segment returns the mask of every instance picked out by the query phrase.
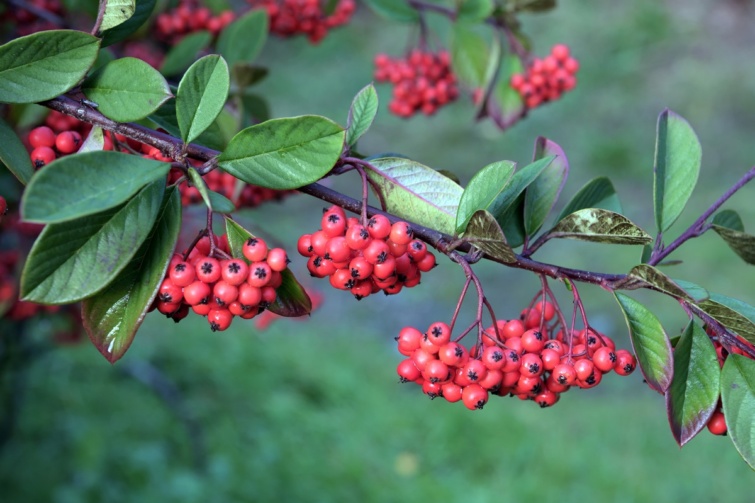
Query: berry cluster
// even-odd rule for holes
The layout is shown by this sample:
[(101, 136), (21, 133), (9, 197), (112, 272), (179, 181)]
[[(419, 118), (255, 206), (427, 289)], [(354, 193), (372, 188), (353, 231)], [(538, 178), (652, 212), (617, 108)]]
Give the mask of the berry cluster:
[(347, 23), (351, 19), (356, 7), (355, 0), (338, 0), (331, 14), (327, 14), (324, 8), (328, 2), (317, 0), (248, 0), (249, 4), (254, 8), (260, 7), (266, 9), (269, 17), (270, 32), (283, 37), (287, 37), (302, 34), (307, 36), (312, 44), (316, 44), (327, 35), (328, 30)]
[[(32, 163), (37, 170), (60, 157), (77, 152), (85, 138), (91, 129), (91, 125), (82, 122), (74, 118), (53, 110), (47, 117), (44, 125), (32, 129), (27, 136), (27, 141), (31, 150), (30, 155)], [(112, 150), (112, 142), (106, 137), (105, 146), (106, 150)]]
[(347, 219), (342, 208), (333, 206), (324, 211), (321, 221), (321, 229), (311, 234), (306, 234), (300, 237), (297, 244), (299, 253), (308, 258), (307, 267), (312, 276), (320, 278), (329, 277), (331, 285), (337, 289), (348, 290), (359, 300), (381, 290), (386, 294), (397, 294), (404, 287), (410, 288), (420, 283), (421, 272), (427, 272), (436, 266), (435, 257), (427, 248), (424, 242), (413, 238), (413, 231), (405, 221), (392, 224), (384, 215), (375, 215), (363, 226), (357, 218), (352, 217)]
[[(7, 9), (0, 20), (0, 22), (7, 22), (16, 29), (18, 36), (24, 36), (41, 31), (57, 29), (57, 27), (54, 23), (37, 15), (36, 13), (19, 6), (12, 6), (8, 5)], [(64, 11), (63, 6), (59, 0), (28, 0), (29, 7), (34, 7), (38, 10), (47, 12), (55, 16), (60, 17), (64, 15)]]
[(187, 34), (202, 30), (206, 30), (216, 35), (224, 28), (236, 19), (234, 11), (226, 10), (217, 16), (213, 16), (209, 8), (199, 5), (195, 0), (182, 0), (177, 7), (169, 11), (159, 14), (155, 20), (155, 28), (157, 37), (169, 44), (174, 44)]
[[(206, 236), (199, 240), (186, 258), (177, 253), (171, 260), (152, 307), (177, 322), (187, 316), (191, 308), (198, 315), (206, 317), (213, 331), (227, 330), (235, 316), (250, 319), (263, 312), (277, 297), (276, 289), (282, 284), (282, 272), (286, 270), (289, 262), (286, 252), (281, 248), (269, 249), (264, 240), (259, 238), (251, 238), (244, 243), (242, 250), (244, 258), (217, 259), (210, 255), (211, 247), (210, 238)], [(227, 236), (216, 237), (219, 251), (226, 256), (229, 252)]]
[(545, 303), (545, 308), (541, 309), (542, 304), (523, 312), (522, 319), (498, 320), (495, 327), (487, 327), (481, 340), (470, 349), (451, 339), (451, 329), (445, 322), (434, 322), (424, 334), (414, 327), (404, 327), (397, 338), (399, 352), (408, 358), (399, 363), (397, 371), (402, 382), (413, 382), (422, 386), (423, 392), (432, 398), (443, 397), (450, 402), (462, 401), (470, 410), (483, 408), (491, 394), (500, 396), (515, 395), (523, 400), (533, 400), (542, 407), (552, 406), (559, 400), (560, 394), (575, 386), (586, 389), (597, 386), (606, 372), (614, 371), (620, 375), (629, 375), (636, 367), (635, 357), (626, 350), (615, 350), (614, 342), (608, 337), (591, 330), (574, 331), (569, 338), (562, 329), (551, 338), (547, 329), (541, 329), (542, 322), (553, 318), (555, 309), (551, 303)]
[(407, 118), (420, 111), (426, 115), (432, 115), (441, 107), (455, 100), (459, 95), (456, 79), (450, 65), (450, 55), (446, 50), (435, 53), (414, 48), (406, 59), (400, 58), (393, 59), (384, 54), (378, 54), (375, 58), (375, 71), (374, 76), (377, 81), (390, 82), (394, 85), (393, 92), (393, 98), (389, 105), (389, 110), (397, 116)]
[(557, 100), (564, 93), (576, 87), (576, 74), (579, 69), (579, 62), (571, 56), (568, 46), (561, 44), (553, 45), (551, 54), (542, 59), (536, 58), (532, 61), (525, 74), (515, 74), (511, 77), (510, 84), (521, 96), (527, 109), (532, 109), (546, 102)]

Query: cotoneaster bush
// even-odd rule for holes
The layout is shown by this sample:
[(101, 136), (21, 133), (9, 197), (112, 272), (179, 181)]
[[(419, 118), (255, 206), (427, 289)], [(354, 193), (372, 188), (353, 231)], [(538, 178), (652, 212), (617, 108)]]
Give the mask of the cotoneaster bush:
[[(183, 324), (202, 316), (214, 332), (259, 316), (301, 317), (310, 313), (314, 303), (295, 275), (308, 274), (346, 292), (343, 303), (379, 294), (400, 295), (404, 288), (421, 288), (421, 277), (447, 258), (465, 273), (456, 309), (448, 320), (414, 320), (396, 335), (399, 381), (419, 385), (423, 394), (481, 410), (491, 397), (514, 396), (546, 408), (555, 405), (566, 390), (595, 388), (607, 374), (629, 375), (639, 367), (649, 388), (665, 396), (672, 436), (682, 446), (706, 427), (716, 435), (728, 434), (745, 461), (755, 467), (752, 437), (755, 411), (755, 306), (668, 275), (663, 267), (681, 244), (712, 230), (748, 264), (755, 264), (755, 240), (734, 210), (720, 208), (755, 175), (753, 167), (672, 241), (667, 238), (697, 184), (702, 148), (689, 122), (668, 109), (659, 113), (651, 199), (657, 227), (652, 235), (623, 215), (612, 182), (597, 177), (572, 196), (559, 215), (552, 215), (571, 168), (564, 150), (549, 138), (536, 138), (532, 162), (522, 167), (505, 160), (480, 168), (464, 188), (453, 177), (398, 154), (372, 156), (357, 147), (381, 108), (372, 83), (358, 93), (343, 124), (322, 116), (271, 118), (263, 97), (253, 88), (268, 72), (253, 64), (269, 33), (282, 37), (304, 36), (315, 45), (334, 29), (346, 29), (355, 9), (367, 6), (390, 21), (416, 24), (419, 34), (403, 55), (389, 56), (375, 48), (374, 80), (394, 86), (388, 112), (407, 119), (418, 113), (433, 115), (452, 101), (465, 99), (478, 120), (489, 119), (502, 131), (576, 87), (579, 62), (567, 44), (556, 44), (544, 58), (535, 57), (517, 19), (527, 11), (549, 10), (553, 3), (467, 0), (445, 4), (411, 0), (369, 0), (359, 6), (351, 0), (251, 0), (245, 6), (182, 0), (156, 9), (154, 0), (104, 0), (86, 12), (69, 12), (57, 1), (31, 0), (2, 11), (3, 43), (0, 47), (0, 159), (22, 187), (20, 199), (0, 194), (0, 325), (21, 334), (33, 316), (58, 317), (61, 341), (83, 331), (110, 363), (124, 356), (145, 317), (163, 315)], [(234, 212), (276, 200), (285, 212), (287, 197), (302, 193), (326, 202), (322, 216), (300, 215), (315, 230), (298, 238), (297, 253), (306, 259), (306, 268), (290, 270), (290, 252), (268, 243), (234, 221)], [(535, 257), (541, 246), (557, 247), (561, 238), (638, 247), (638, 260), (609, 274), (544, 262)], [(482, 259), (533, 272), (535, 296), (517, 317), (498, 318), (473, 267)], [(611, 337), (594, 329), (578, 290), (583, 283), (598, 285), (615, 298), (627, 322), (632, 348), (617, 348)], [(676, 300), (689, 321), (681, 334), (669, 337), (650, 308), (624, 292), (645, 288)], [(362, 192), (351, 196), (330, 189), (320, 181), (351, 172), (360, 177)], [(471, 289), (477, 300), (472, 324), (458, 328), (457, 317)], [(427, 17), (442, 17), (452, 25), (449, 42), (430, 32)], [(573, 305), (563, 309), (551, 288), (558, 283), (571, 293)], [(200, 223), (184, 217), (189, 206), (204, 206), (207, 217)], [(215, 234), (216, 216), (223, 217), (224, 231)], [(370, 190), (381, 207), (367, 205)], [(179, 245), (181, 231), (194, 237)]]

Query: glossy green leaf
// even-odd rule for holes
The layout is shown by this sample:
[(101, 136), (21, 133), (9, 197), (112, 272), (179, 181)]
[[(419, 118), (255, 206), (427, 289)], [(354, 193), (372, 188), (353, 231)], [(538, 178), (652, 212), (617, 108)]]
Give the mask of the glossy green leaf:
[[(310, 313), (312, 309), (311, 299), (290, 270), (291, 269), (287, 269), (282, 272), (282, 285), (276, 290), (277, 294), (276, 301), (268, 307), (268, 310), (280, 316), (289, 317), (299, 317)], [(231, 253), (234, 257), (243, 258), (242, 248), (244, 243), (249, 239), (254, 236), (248, 231), (226, 216), (226, 232)]]
[(543, 137), (539, 137), (536, 141), (534, 160), (554, 156), (553, 160), (527, 188), (525, 193), (524, 212), (525, 229), (527, 234), (532, 236), (540, 229), (556, 202), (565, 184), (569, 171), (568, 159), (559, 145), (554, 142)]
[(13, 129), (0, 117), (0, 145), (3, 145), (0, 149), (0, 162), (5, 165), (14, 176), (24, 185), (28, 184), (33, 174), (33, 167), (31, 163), (30, 156), (22, 142)]
[[(525, 189), (537, 179), (541, 174), (554, 160), (554, 156), (550, 156), (545, 158), (539, 159), (516, 171), (506, 186), (487, 209), (493, 214), (506, 232), (506, 224), (509, 219), (517, 213), (517, 209), (524, 204), (523, 196)], [(521, 219), (521, 217), (517, 215), (517, 218)]]
[(172, 76), (179, 75), (192, 65), (197, 58), (197, 54), (209, 45), (212, 39), (212, 34), (207, 31), (198, 31), (187, 35), (183, 38), (167, 52), (160, 68), (160, 72), (166, 76)]
[(525, 232), (524, 225), (524, 194), (520, 194), (511, 206), (501, 215), (497, 219), (511, 247), (516, 248), (520, 246), (524, 243)]
[(715, 293), (711, 293), (710, 298), (702, 302), (696, 303), (700, 308), (728, 329), (749, 341), (751, 343), (755, 344), (755, 307), (736, 299)]
[(17, 38), (0, 46), (0, 102), (11, 103), (34, 103), (50, 99), (64, 93), (76, 85), (85, 75), (96, 59), (99, 48), (99, 39), (84, 32), (71, 30), (48, 30)]
[(472, 215), (479, 210), (495, 209), (494, 205), (503, 191), (507, 188), (516, 168), (516, 163), (509, 161), (500, 161), (488, 165), (476, 173), (464, 189), (459, 202), (456, 218), (456, 234), (464, 231)]
[(732, 210), (723, 210), (717, 213), (712, 220), (712, 225), (714, 225), (736, 231), (744, 232), (744, 225), (741, 218), (737, 212)]
[(182, 137), (186, 143), (191, 142), (212, 124), (220, 113), (227, 99), (230, 83), (228, 67), (224, 59), (216, 55), (208, 55), (196, 61), (188, 70), (180, 82), (176, 98), (176, 116)]
[(404, 0), (366, 0), (365, 3), (377, 14), (391, 21), (406, 22), (415, 22), (419, 20), (419, 13)]
[(21, 295), (23, 300), (46, 304), (65, 304), (79, 301), (95, 294), (107, 286), (129, 262), (148, 235), (157, 216), (164, 189), (164, 181), (157, 181), (147, 186), (125, 205), (79, 219), (46, 226), (30, 251), (21, 279)]
[(387, 157), (370, 161), (375, 170), (367, 169), (367, 176), (376, 184), (388, 212), (413, 222), (450, 234), (454, 233), (456, 215), (463, 190), (459, 185), (431, 168), (405, 158)]
[(370, 84), (359, 91), (352, 102), (347, 121), (346, 140), (347, 145), (354, 146), (359, 138), (369, 129), (377, 113), (378, 107), (378, 97), (374, 85)]
[(633, 245), (642, 245), (652, 241), (651, 236), (622, 215), (610, 211), (594, 208), (587, 208), (568, 215), (558, 222), (548, 233), (551, 238), (569, 238), (602, 243)]
[(218, 159), (218, 164), (223, 170), (248, 183), (279, 190), (292, 189), (317, 181), (329, 172), (335, 164), (342, 151), (345, 133), (341, 127), (328, 119), (320, 116), (301, 116), (293, 118), (274, 119), (242, 130), (231, 140), (228, 146)]
[[(196, 143), (212, 149), (221, 151), (225, 149), (234, 133), (237, 132), (236, 121), (230, 113), (223, 109), (213, 123), (195, 139), (193, 143)], [(149, 116), (149, 119), (160, 127), (166, 130), (171, 135), (180, 137), (181, 135), (176, 114), (176, 100), (170, 100), (163, 104), (159, 109)]]
[(95, 296), (82, 302), (82, 323), (94, 345), (109, 362), (114, 363), (125, 354), (157, 294), (176, 244), (181, 225), (181, 211), (180, 192), (175, 188), (168, 188), (165, 194), (154, 225), (148, 237), (138, 250), (132, 259), (111, 284)]
[(170, 168), (169, 164), (136, 156), (110, 151), (97, 151), (59, 158), (35, 174), (24, 193), (21, 203), (21, 215), (25, 221), (41, 223), (52, 223), (75, 219), (111, 208), (127, 200), (142, 188), (146, 184), (165, 177)]
[(132, 17), (135, 12), (135, 0), (106, 0), (106, 6), (105, 11), (100, 28), (101, 31), (106, 31), (122, 24)]
[(629, 278), (638, 280), (641, 284), (651, 286), (655, 289), (671, 296), (691, 302), (699, 302), (703, 301), (709, 297), (708, 291), (696, 285), (685, 283), (692, 286), (690, 291), (687, 291), (681, 284), (670, 278), (665, 274), (656, 268), (646, 264), (642, 264), (632, 268), (628, 275)]
[(691, 298), (695, 299), (696, 302), (700, 302), (706, 300), (710, 297), (708, 290), (699, 285), (688, 281), (677, 279), (673, 279), (673, 281), (686, 292)]
[(702, 327), (691, 321), (674, 347), (674, 376), (671, 384), (666, 393), (666, 404), (669, 422), (674, 438), (681, 447), (696, 435), (708, 422), (718, 403), (721, 372), (715, 348)]
[(701, 163), (702, 150), (698, 139), (688, 122), (680, 116), (666, 109), (658, 118), (655, 154), (654, 175), (654, 206), (656, 222), (659, 231), (664, 232), (674, 223), (683, 210), (697, 182)]
[(490, 50), (484, 37), (469, 27), (460, 23), (454, 24), (451, 48), (452, 66), (457, 77), (461, 82), (474, 89), (480, 88), (484, 86)]
[(151, 15), (157, 0), (136, 0), (134, 14), (126, 21), (110, 29), (103, 32), (102, 47), (106, 47), (121, 41), (137, 31)]
[(88, 99), (98, 103), (100, 112), (111, 119), (120, 122), (126, 122), (135, 121), (146, 117), (159, 108), (161, 104), (173, 96), (167, 83), (162, 75), (148, 64), (137, 58), (126, 57), (112, 61), (98, 70), (82, 84), (82, 90)]
[(741, 355), (731, 354), (727, 358), (721, 374), (721, 394), (723, 410), (727, 426), (727, 432), (742, 458), (755, 470), (755, 361)]
[(469, 22), (479, 22), (484, 20), (492, 14), (494, 8), (494, 4), (492, 0), (456, 0), (457, 6), (457, 20)]
[(218, 193), (208, 189), (201, 175), (194, 168), (189, 168), (188, 172), (189, 178), (193, 186), (196, 187), (209, 210), (219, 213), (231, 213), (236, 210), (235, 205), (226, 197)]
[(499, 129), (504, 130), (510, 127), (526, 115), (527, 111), (524, 105), (524, 102), (520, 94), (510, 86), (511, 77), (515, 74), (525, 73), (525, 70), (521, 61), (517, 56), (510, 53), (504, 53), (499, 66), (496, 83), (492, 93), (491, 99), (487, 103), (486, 113), (496, 125)]
[(589, 208), (600, 208), (618, 213), (622, 213), (622, 208), (619, 200), (611, 181), (606, 177), (599, 177), (590, 181), (579, 190), (557, 217), (557, 221), (559, 221), (568, 215), (582, 209)]
[(491, 257), (502, 261), (506, 263), (514, 263), (517, 259), (516, 255), (507, 242), (504, 233), (493, 215), (484, 209), (475, 212), (469, 220), (462, 237)]
[(268, 34), (268, 15), (266, 9), (256, 9), (250, 11), (233, 22), (222, 30), (216, 45), (218, 51), (223, 57), (231, 68), (238, 62), (252, 62), (263, 48)]
[(619, 292), (615, 292), (615, 296), (624, 314), (629, 331), (631, 342), (642, 372), (649, 386), (663, 395), (669, 387), (673, 377), (674, 366), (671, 346), (668, 338), (656, 316), (644, 306), (635, 300)]

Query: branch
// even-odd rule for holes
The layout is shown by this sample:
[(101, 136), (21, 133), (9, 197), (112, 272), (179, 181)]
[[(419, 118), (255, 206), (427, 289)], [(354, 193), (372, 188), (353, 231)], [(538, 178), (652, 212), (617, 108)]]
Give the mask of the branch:
[(709, 229), (710, 227), (705, 225), (706, 220), (731, 197), (740, 189), (755, 177), (755, 166), (753, 166), (731, 187), (708, 208), (695, 222), (667, 247), (663, 248), (660, 247), (660, 237), (647, 264), (654, 266), (660, 262), (689, 239), (697, 237)]

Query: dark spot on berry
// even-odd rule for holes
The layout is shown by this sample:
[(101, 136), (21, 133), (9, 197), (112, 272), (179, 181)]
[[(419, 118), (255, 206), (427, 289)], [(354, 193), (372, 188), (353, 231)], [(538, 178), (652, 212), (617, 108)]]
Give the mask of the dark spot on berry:
[(628, 373), (632, 372), (634, 369), (634, 367), (630, 364), (626, 364), (624, 367), (624, 371)]
[(404, 377), (400, 377), (399, 379), (400, 383), (406, 383), (410, 381)]
[(225, 304), (220, 298), (216, 297), (215, 300), (216, 303), (220, 306), (224, 306)]
[(587, 339), (587, 345), (590, 346), (597, 344), (597, 338), (593, 336), (589, 336)]
[(359, 301), (363, 298), (364, 298), (363, 296), (358, 294), (354, 294), (354, 298), (355, 297), (357, 301)]
[(435, 383), (439, 382), (439, 378), (435, 377), (431, 377), (430, 380), (431, 383)]
[(464, 353), (462, 349), (460, 347), (456, 347), (455, 352), (455, 356), (460, 358), (461, 357), (462, 357)]
[(369, 234), (367, 230), (363, 228), (360, 230), (359, 237), (364, 240), (365, 240), (369, 238)]
[(186, 264), (182, 263), (181, 263), (175, 265), (174, 270), (177, 272), (182, 272), (186, 270)]
[(375, 219), (373, 218), (371, 218), (368, 222), (367, 226), (370, 228), (374, 227), (377, 223)]
[(220, 329), (220, 325), (213, 321), (213, 322), (210, 323), (210, 327), (213, 332), (218, 330)]
[(267, 273), (264, 267), (259, 267), (255, 269), (254, 275), (258, 278), (263, 279), (267, 277)]
[(614, 352), (610, 352), (609, 355), (609, 359), (612, 363), (616, 363), (615, 362), (617, 358)]
[(431, 392), (428, 392), (427, 395), (431, 400), (433, 400), (437, 397), (441, 395), (440, 394)]
[(356, 286), (356, 281), (353, 279), (349, 279), (344, 285), (346, 289), (350, 289)]
[(41, 160), (38, 159), (34, 161), (34, 164), (35, 168), (41, 168), (45, 166), (45, 163)]
[(596, 379), (594, 373), (591, 373), (585, 381), (587, 384), (592, 385), (596, 383)]
[(529, 372), (534, 375), (538, 373), (540, 369), (539, 365), (535, 363), (533, 364), (531, 364), (528, 368)]
[(256, 238), (251, 237), (246, 241), (247, 246), (256, 246), (258, 243), (258, 239)]
[(359, 277), (359, 273), (358, 269), (354, 268), (351, 269), (351, 274), (352, 278), (357, 278)]
[(233, 274), (236, 274), (240, 272), (241, 268), (239, 264), (235, 262), (231, 262), (228, 266), (228, 271)]
[(315, 267), (319, 267), (322, 263), (323, 258), (318, 256), (319, 257), (315, 257), (313, 264)]
[(388, 252), (384, 251), (380, 253), (377, 258), (377, 263), (381, 264), (385, 262), (386, 259), (387, 261), (388, 256)]
[(159, 296), (159, 300), (163, 302), (168, 303), (172, 302), (172, 297), (169, 293), (165, 292), (167, 293), (160, 293)]
[(476, 403), (475, 408), (478, 409), (482, 410), (486, 402), (484, 400), (480, 400)]
[(495, 351), (492, 356), (492, 359), (496, 362), (498, 362), (502, 360), (503, 358), (503, 354), (499, 351)]
[(326, 252), (323, 258), (327, 260), (331, 260), (331, 258), (328, 252)]
[(213, 264), (209, 262), (204, 262), (201, 266), (201, 271), (205, 274), (211, 274), (213, 270)]
[(537, 331), (533, 334), (537, 340), (540, 341), (542, 340), (542, 333), (539, 331)]
[(441, 328), (436, 326), (437, 327), (434, 327), (432, 331), (432, 335), (437, 338), (441, 336), (442, 335), (442, 331)]
[(331, 223), (336, 223), (340, 221), (340, 217), (336, 214), (331, 214), (327, 217), (327, 221)]
[(559, 375), (556, 380), (557, 380), (558, 383), (562, 385), (566, 385), (567, 381), (567, 378), (563, 375)]
[(543, 400), (539, 402), (538, 403), (541, 408), (545, 408), (549, 406), (548, 405), (547, 401)]
[(531, 393), (538, 394), (542, 391), (542, 386), (541, 382), (538, 382), (533, 388)]
[(495, 385), (489, 389), (489, 392), (493, 394), (498, 394), (501, 388), (501, 384), (497, 384)]
[(514, 362), (518, 362), (519, 360), (519, 356), (516, 351), (512, 350), (511, 349), (508, 356), (510, 360)]
[(471, 381), (477, 381), (478, 379), (478, 374), (473, 370), (469, 370), (467, 374), (467, 378)]

